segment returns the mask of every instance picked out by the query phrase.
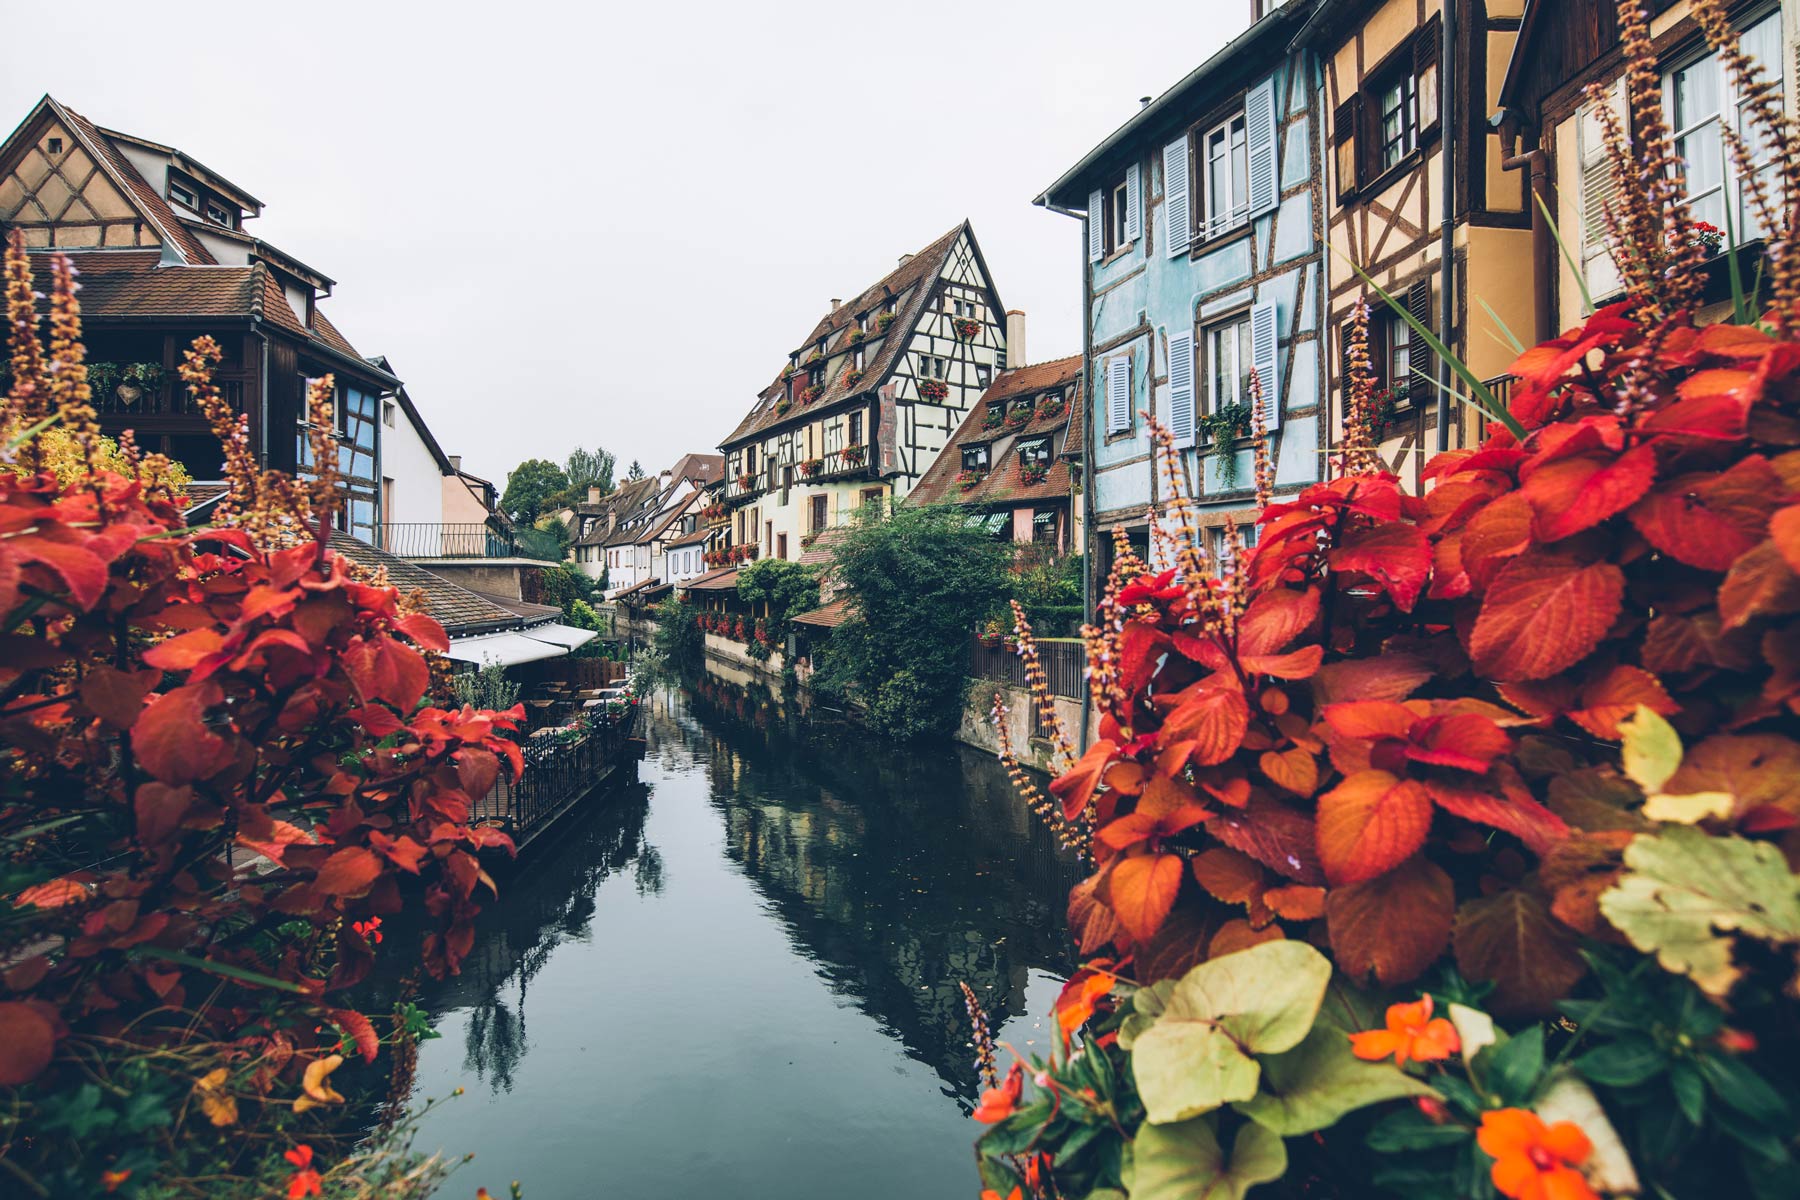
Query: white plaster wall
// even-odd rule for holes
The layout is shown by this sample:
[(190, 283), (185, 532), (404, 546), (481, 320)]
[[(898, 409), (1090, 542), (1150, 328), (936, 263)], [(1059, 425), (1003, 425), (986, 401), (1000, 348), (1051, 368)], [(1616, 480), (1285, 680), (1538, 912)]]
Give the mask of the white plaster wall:
[(393, 511), (381, 515), (386, 523), (444, 522), (444, 476), (417, 430), (396, 401), (382, 400), (383, 405), (393, 404), (395, 426), (382, 425), (380, 431), (381, 456), (380, 473), (383, 478), (393, 480)]

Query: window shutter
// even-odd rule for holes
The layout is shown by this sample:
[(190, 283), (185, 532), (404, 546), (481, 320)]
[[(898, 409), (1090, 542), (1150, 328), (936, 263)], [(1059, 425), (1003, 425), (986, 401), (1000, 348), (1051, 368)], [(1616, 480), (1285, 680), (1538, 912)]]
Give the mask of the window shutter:
[(1086, 222), (1088, 242), (1088, 257), (1090, 262), (1099, 262), (1104, 256), (1104, 197), (1100, 189), (1090, 192)]
[(1163, 212), (1165, 225), (1164, 239), (1168, 258), (1175, 258), (1188, 253), (1190, 246), (1191, 232), (1188, 140), (1185, 136), (1165, 146), (1163, 150), (1164, 190)]
[(1175, 447), (1180, 448), (1192, 447), (1196, 440), (1194, 369), (1194, 338), (1192, 332), (1170, 333), (1168, 338), (1170, 398), (1169, 421)]
[(1354, 335), (1354, 323), (1347, 321), (1340, 328), (1340, 368), (1339, 390), (1342, 401), (1343, 415), (1347, 421), (1349, 413), (1349, 400), (1351, 392), (1351, 363), (1350, 350)]
[[(1406, 385), (1411, 396), (1422, 396), (1434, 390), (1426, 381), (1437, 379), (1434, 356), (1422, 338), (1413, 330), (1409, 330), (1409, 378), (1405, 380), (1394, 379), (1389, 381), (1390, 386)], [(1431, 281), (1427, 278), (1413, 285), (1407, 292), (1406, 307), (1411, 316), (1427, 329), (1434, 329)]]
[(1141, 164), (1133, 163), (1128, 169), (1126, 176), (1126, 193), (1127, 221), (1126, 238), (1128, 243), (1137, 241), (1142, 235), (1141, 172)]
[(1338, 107), (1333, 117), (1333, 139), (1335, 151), (1336, 191), (1340, 200), (1354, 194), (1362, 185), (1362, 157), (1360, 151), (1361, 139), (1360, 135), (1362, 100), (1361, 94), (1354, 94), (1343, 104)]
[[(1588, 104), (1581, 109), (1577, 118), (1581, 229), (1581, 255), (1582, 269), (1589, 292), (1597, 298), (1608, 296), (1617, 291), (1622, 281), (1607, 244), (1606, 212), (1617, 196), (1616, 179), (1606, 151), (1601, 120), (1596, 105)], [(1617, 113), (1626, 113), (1625, 79), (1621, 78), (1610, 88), (1606, 103)]]
[(1257, 373), (1263, 395), (1263, 408), (1266, 427), (1270, 432), (1279, 427), (1281, 409), (1279, 389), (1280, 376), (1277, 309), (1273, 302), (1255, 305), (1251, 311), (1251, 332), (1252, 366)]
[(1111, 359), (1108, 363), (1108, 433), (1116, 433), (1128, 430), (1131, 424), (1130, 399), (1130, 356)]
[(1441, 76), (1440, 67), (1442, 35), (1442, 18), (1438, 17), (1415, 34), (1413, 45), (1414, 74), (1418, 84), (1417, 94), (1419, 107), (1418, 124), (1421, 137), (1439, 127), (1441, 113), (1439, 87)]
[(1273, 210), (1278, 203), (1279, 195), (1276, 155), (1276, 129), (1274, 81), (1267, 78), (1250, 90), (1246, 97), (1246, 127), (1249, 213), (1252, 217)]

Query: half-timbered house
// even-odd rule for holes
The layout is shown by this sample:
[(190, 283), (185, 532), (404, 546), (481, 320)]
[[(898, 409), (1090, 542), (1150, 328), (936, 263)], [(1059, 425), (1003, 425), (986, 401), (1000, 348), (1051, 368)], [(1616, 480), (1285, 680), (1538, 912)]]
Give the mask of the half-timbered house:
[[(1310, 57), (1287, 49), (1312, 3), (1293, 0), (1268, 12), (1253, 3), (1249, 29), (1140, 111), (1045, 190), (1036, 203), (1084, 222), (1085, 377), (1091, 381), (1086, 430), (1092, 534), (1122, 528), (1142, 550), (1148, 540), (1148, 513), (1167, 502), (1166, 484), (1152, 446), (1146, 414), (1171, 429), (1209, 538), (1220, 539), (1228, 517), (1249, 528), (1254, 496), (1250, 414), (1252, 370), (1260, 381), (1278, 491), (1289, 492), (1319, 477), (1321, 375), (1319, 314), (1324, 300), (1317, 94)], [(1103, 573), (1110, 541), (1102, 537), (1093, 560)]]
[(1354, 267), (1362, 270), (1482, 377), (1500, 386), (1515, 355), (1505, 332), (1524, 338), (1533, 325), (1530, 218), (1522, 175), (1504, 169), (1501, 139), (1487, 122), (1518, 30), (1524, 0), (1458, 0), (1446, 11), (1443, 0), (1320, 0), (1292, 45), (1315, 52), (1321, 68), (1319, 111), (1328, 116), (1325, 176), (1329, 202), (1330, 281), (1327, 326), (1333, 338), (1331, 393), (1338, 401), (1330, 427), (1333, 443), (1341, 437), (1348, 328), (1357, 301), (1371, 301), (1369, 347), (1378, 388), (1376, 402), (1382, 459), (1416, 490), (1424, 461), (1438, 447), (1468, 445), (1480, 433), (1473, 410), (1442, 391), (1442, 368), (1409, 324), (1375, 294)]
[(400, 381), (361, 356), (319, 308), (334, 281), (298, 259), (243, 230), (263, 206), (254, 196), (178, 149), (95, 124), (47, 95), (0, 146), (0, 232), (19, 230), (33, 255), (40, 290), (48, 291), (48, 251), (67, 253), (81, 273), (81, 304), (94, 400), (105, 434), (133, 429), (140, 444), (181, 461), (195, 479), (220, 479), (223, 451), (175, 373), (183, 352), (199, 334), (212, 334), (224, 352), (216, 374), (223, 396), (249, 418), (250, 443), (263, 465), (304, 473), (309, 465), (305, 396), (308, 380), (331, 373), (337, 382), (335, 417), (343, 492), (337, 525), (368, 542), (380, 540), (382, 397)]
[(1084, 409), (1080, 354), (1001, 372), (906, 501), (918, 505), (956, 504), (968, 510), (971, 518), (999, 540), (1040, 545), (1064, 554), (1081, 546), (1080, 513), (1074, 504), (1079, 486)]
[(903, 256), (894, 270), (847, 301), (837, 300), (789, 355), (776, 379), (760, 393), (748, 414), (720, 444), (726, 459), (725, 503), (733, 510), (725, 544), (749, 554), (797, 559), (803, 540), (848, 521), (867, 502), (903, 499), (931, 467), (969, 410), (1006, 365), (1009, 327), (1021, 339), (1023, 315), (1004, 311), (971, 227), (965, 221), (917, 253)]
[[(1618, 296), (1622, 281), (1606, 242), (1606, 208), (1616, 189), (1602, 134), (1602, 105), (1612, 110), (1629, 129), (1617, 4), (1612, 0), (1528, 0), (1516, 47), (1507, 63), (1498, 98), (1497, 124), (1509, 151), (1508, 165), (1530, 171), (1570, 255), (1559, 254), (1549, 223), (1540, 218), (1532, 229), (1538, 321), (1529, 331), (1539, 341), (1580, 322), (1588, 297), (1598, 306)], [(1726, 162), (1727, 130), (1762, 149), (1760, 172), (1772, 186), (1779, 187), (1779, 165), (1744, 115), (1743, 100), (1692, 16), (1689, 0), (1653, 4), (1650, 31), (1661, 71), (1665, 108), (1695, 218), (1720, 232), (1708, 242), (1712, 257), (1707, 308), (1698, 319), (1722, 318), (1729, 309), (1728, 233), (1739, 242), (1743, 281), (1755, 280), (1765, 235), (1740, 173)], [(1767, 80), (1783, 89), (1789, 114), (1795, 113), (1800, 86), (1800, 0), (1751, 0), (1730, 6), (1742, 50), (1760, 65)]]

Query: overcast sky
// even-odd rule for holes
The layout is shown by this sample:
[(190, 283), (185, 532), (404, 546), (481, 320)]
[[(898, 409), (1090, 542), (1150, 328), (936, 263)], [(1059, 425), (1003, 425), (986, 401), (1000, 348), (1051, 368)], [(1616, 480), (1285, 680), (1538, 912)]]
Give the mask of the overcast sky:
[(9, 5), (8, 42), (34, 48), (0, 74), (0, 127), (14, 126), (45, 91), (101, 124), (179, 147), (263, 200), (264, 216), (246, 228), (339, 281), (324, 309), (362, 354), (387, 353), (445, 449), (497, 483), (524, 457), (563, 459), (574, 445), (600, 445), (655, 470), (688, 451), (713, 450), (835, 297), (849, 297), (965, 217), (971, 219), (1005, 305), (1028, 311), (1028, 357), (1035, 361), (1080, 351), (1079, 224), (1031, 205), (1032, 198), (1117, 126), (1248, 24), (1249, 0), (1198, 0), (1129, 11), (1061, 0), (859, 0), (801, 4), (570, 3), (414, 4), (322, 2), (163, 14), (107, 3)]

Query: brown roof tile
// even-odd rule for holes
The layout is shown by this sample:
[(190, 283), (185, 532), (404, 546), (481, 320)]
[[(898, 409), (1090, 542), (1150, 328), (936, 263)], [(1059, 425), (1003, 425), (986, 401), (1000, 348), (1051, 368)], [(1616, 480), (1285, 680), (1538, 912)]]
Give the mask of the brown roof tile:
[[(1085, 418), (1084, 390), (1080, 385), (1081, 359), (1079, 355), (1018, 368), (999, 375), (907, 498), (910, 505), (955, 504), (978, 507), (1069, 499), (1073, 471), (1068, 460), (1068, 443), (1073, 440), (1078, 449)], [(1067, 400), (1061, 416), (1033, 419), (1018, 431), (982, 428), (983, 417), (990, 405), (1006, 405), (1009, 401), (1061, 387)], [(1020, 478), (1021, 465), (1015, 452), (1020, 439), (1065, 430), (1065, 442), (1042, 481), (1027, 486)], [(992, 445), (1008, 439), (1004, 453), (990, 458), (989, 471), (974, 487), (964, 490), (958, 483), (964, 447), (986, 443)]]
[(684, 586), (688, 590), (736, 592), (738, 569), (734, 567), (724, 567), (712, 571), (688, 581)]
[(189, 266), (159, 266), (160, 256), (157, 250), (33, 250), (34, 286), (47, 293), (50, 287), (50, 254), (66, 253), (79, 273), (81, 309), (85, 317), (253, 316), (256, 290), (254, 267)]
[(389, 583), (405, 594), (423, 592), (426, 612), (441, 623), (452, 636), (501, 628), (512, 628), (522, 623), (521, 616), (473, 591), (342, 532), (332, 531), (329, 540), (330, 549), (351, 561), (370, 569), (385, 568)]
[(111, 141), (86, 117), (52, 100), (52, 104), (66, 115), (77, 136), (89, 144), (89, 151), (118, 177), (150, 219), (168, 239), (176, 244), (184, 258), (191, 264), (211, 265), (217, 262), (205, 247), (183, 224), (161, 195), (157, 193), (124, 156), (116, 151)]
[(835, 628), (843, 624), (855, 614), (848, 597), (841, 597), (819, 608), (791, 618), (794, 623), (808, 625), (821, 628)]

